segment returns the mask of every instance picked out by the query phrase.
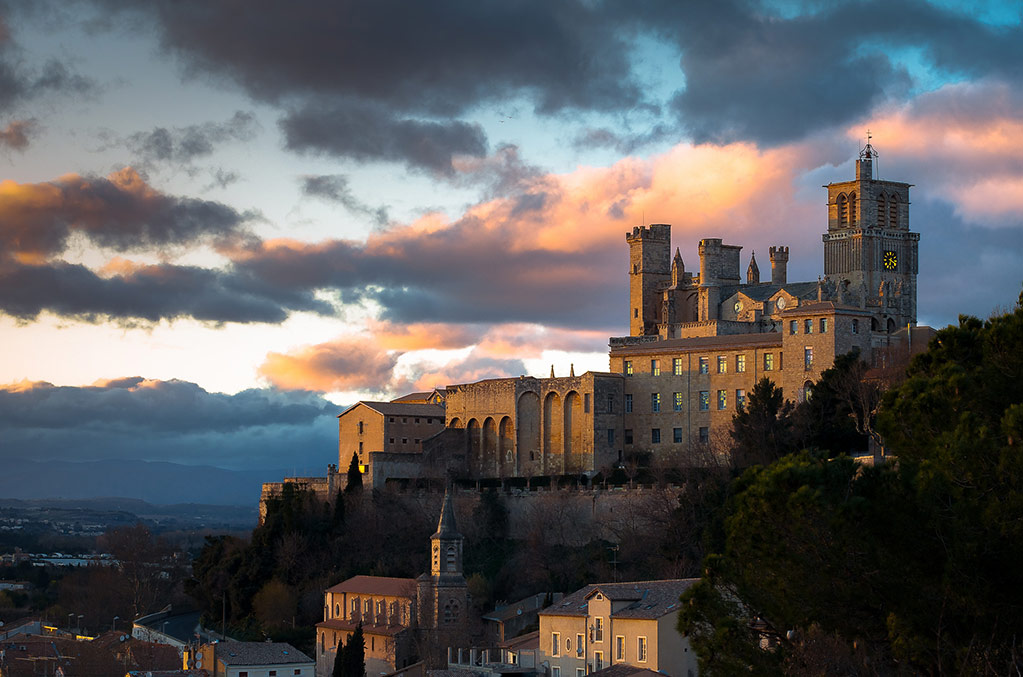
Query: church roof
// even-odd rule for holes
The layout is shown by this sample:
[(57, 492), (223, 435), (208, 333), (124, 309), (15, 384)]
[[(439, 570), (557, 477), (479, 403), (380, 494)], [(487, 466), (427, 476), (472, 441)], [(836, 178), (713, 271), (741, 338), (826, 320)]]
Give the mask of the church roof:
[(317, 628), (321, 628), (346, 631), (354, 631), (360, 624), (365, 635), (372, 635), (395, 636), (407, 630), (407, 627), (400, 625), (391, 625), (369, 624), (338, 618), (332, 618), (315, 624)]
[(339, 417), (359, 406), (363, 405), (385, 416), (413, 416), (444, 417), (445, 410), (443, 406), (421, 403), (364, 401), (360, 401), (343, 411)]
[(811, 313), (832, 312), (849, 312), (866, 315), (870, 315), (870, 312), (855, 306), (840, 304), (830, 301), (823, 301), (800, 305), (783, 311), (782, 315), (791, 315)]
[(449, 490), (446, 490), (445, 494), (437, 531), (432, 538), (442, 538), (449, 539), (462, 537), (457, 530), (454, 511)]
[(612, 346), (610, 351), (612, 355), (657, 354), (668, 352), (684, 352), (722, 348), (727, 349), (738, 347), (765, 347), (777, 345), (781, 346), (782, 336), (779, 332), (764, 332), (766, 333), (738, 334), (660, 340), (638, 343), (634, 345)]
[(402, 597), (414, 597), (416, 589), (415, 579), (359, 575), (348, 579), (326, 590), (327, 593), (349, 593), (365, 595), (372, 595)]
[(783, 290), (792, 296), (799, 298), (816, 298), (818, 285), (816, 281), (810, 282), (799, 282), (780, 284), (772, 284), (746, 285), (739, 288), (738, 292), (755, 301), (766, 301), (780, 290)]

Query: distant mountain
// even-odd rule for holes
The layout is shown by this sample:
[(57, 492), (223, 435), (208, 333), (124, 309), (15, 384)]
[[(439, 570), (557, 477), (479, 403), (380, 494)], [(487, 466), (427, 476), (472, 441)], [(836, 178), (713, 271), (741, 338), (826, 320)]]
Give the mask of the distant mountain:
[(25, 499), (82, 499), (116, 497), (141, 500), (154, 505), (187, 504), (257, 506), (262, 483), (281, 480), (289, 472), (282, 470), (261, 470), (235, 471), (209, 466), (188, 466), (165, 462), (134, 461), (40, 462), (21, 459), (0, 460), (0, 498)]

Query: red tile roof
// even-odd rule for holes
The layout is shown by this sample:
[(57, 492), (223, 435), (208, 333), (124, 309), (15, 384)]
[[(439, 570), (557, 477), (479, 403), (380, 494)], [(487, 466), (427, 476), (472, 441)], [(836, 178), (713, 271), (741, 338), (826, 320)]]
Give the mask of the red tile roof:
[(350, 593), (362, 595), (371, 595), (413, 598), (416, 594), (416, 583), (414, 579), (360, 575), (348, 579), (326, 590), (329, 593)]

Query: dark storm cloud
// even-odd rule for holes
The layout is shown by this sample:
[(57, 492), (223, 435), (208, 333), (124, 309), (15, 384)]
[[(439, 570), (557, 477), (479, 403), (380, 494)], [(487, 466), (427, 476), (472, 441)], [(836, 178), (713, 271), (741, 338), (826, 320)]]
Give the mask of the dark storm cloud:
[(785, 19), (754, 3), (733, 0), (700, 3), (649, 3), (614, 7), (622, 22), (635, 22), (678, 46), (685, 83), (673, 101), (681, 124), (698, 141), (724, 142), (748, 140), (771, 144), (802, 138), (816, 130), (857, 120), (881, 102), (908, 91), (912, 76), (895, 61), (899, 49), (921, 50), (925, 61), (947, 75), (996, 76), (1019, 82), (1023, 75), (1017, 65), (1023, 61), (1023, 26), (993, 27), (963, 14), (913, 0), (827, 4), (818, 12)]
[(146, 248), (194, 244), (206, 238), (222, 238), (241, 235), (245, 223), (256, 215), (239, 212), (221, 203), (167, 195), (152, 188), (130, 167), (105, 177), (69, 175), (53, 181), (33, 184), (17, 184), (10, 182), (0, 185), (0, 251), (8, 255), (21, 254), (36, 257), (49, 257), (61, 253), (72, 233), (81, 233), (98, 245), (121, 251)]
[(0, 147), (6, 146), (8, 148), (22, 152), (29, 146), (30, 138), (35, 132), (38, 126), (34, 119), (27, 120), (16, 120), (9, 123), (5, 129), (0, 129)]
[(58, 262), (40, 265), (25, 265), (9, 262), (0, 264), (0, 311), (20, 319), (33, 319), (43, 311), (93, 322), (112, 320), (153, 322), (189, 317), (203, 322), (280, 323), (293, 311), (302, 310), (326, 314), (335, 312), (330, 304), (317, 300), (309, 289), (275, 287), (248, 275), (189, 266), (161, 265), (135, 266), (107, 278), (81, 265)]
[(28, 457), (39, 460), (88, 460), (126, 458), (192, 463), (207, 462), (215, 452), (219, 466), (244, 468), (291, 466), (295, 458), (301, 456), (308, 466), (310, 456), (329, 459), (336, 414), (340, 408), (312, 393), (271, 389), (249, 389), (233, 395), (208, 392), (196, 384), (175, 380), (169, 381), (147, 380), (138, 377), (117, 379), (83, 387), (59, 387), (39, 382), (0, 386), (0, 428), (5, 442), (0, 456), (11, 459)]
[(389, 220), (387, 209), (383, 207), (371, 207), (354, 196), (349, 185), (347, 177), (340, 175), (317, 175), (301, 177), (301, 184), (302, 190), (305, 195), (337, 203), (354, 213), (371, 217), (377, 225), (385, 225)]
[(390, 111), (366, 106), (354, 106), (349, 104), (329, 107), (308, 106), (289, 113), (279, 122), (289, 149), (302, 152), (316, 152), (362, 160), (380, 160), (404, 162), (411, 168), (447, 175), (453, 174), (452, 158), (457, 155), (483, 156), (487, 149), (486, 136), (480, 126), (459, 121), (440, 122), (395, 118)]
[(123, 144), (143, 163), (168, 162), (178, 164), (189, 164), (197, 159), (211, 155), (219, 144), (234, 141), (247, 141), (254, 138), (260, 127), (251, 113), (237, 111), (232, 118), (222, 123), (210, 122), (171, 129), (158, 127), (148, 132), (137, 132), (123, 140)]

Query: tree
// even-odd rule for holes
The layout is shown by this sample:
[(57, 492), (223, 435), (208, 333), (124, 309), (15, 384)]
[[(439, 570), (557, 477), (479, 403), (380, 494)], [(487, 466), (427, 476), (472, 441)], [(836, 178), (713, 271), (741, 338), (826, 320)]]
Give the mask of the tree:
[(838, 356), (831, 367), (823, 372), (819, 381), (808, 390), (804, 401), (795, 408), (793, 415), (795, 440), (799, 446), (827, 450), (833, 455), (845, 453), (866, 451), (868, 447), (868, 436), (873, 429), (873, 420), (880, 397), (880, 389), (877, 382), (867, 378), (868, 365), (860, 359), (859, 350), (854, 350), (844, 355)]
[(168, 564), (165, 558), (169, 555), (169, 548), (163, 541), (153, 538), (149, 528), (140, 522), (133, 526), (117, 528), (107, 532), (101, 537), (99, 545), (112, 555), (117, 562), (117, 568), (123, 574), (130, 592), (133, 617), (137, 617), (154, 609), (168, 591), (170, 578), (166, 574), (165, 568)]
[(345, 490), (346, 494), (354, 494), (362, 491), (363, 485), (362, 474), (359, 468), (359, 461), (357, 453), (353, 452), (353, 454), (347, 472), (347, 482)]
[(365, 677), (365, 646), (363, 629), (361, 622), (345, 644), (339, 643), (333, 670), (332, 677)]
[(791, 402), (785, 401), (781, 390), (775, 386), (771, 380), (765, 377), (757, 382), (750, 394), (746, 405), (737, 411), (733, 418), (731, 431), (733, 463), (739, 467), (769, 463), (792, 451), (793, 440), (792, 407)]

